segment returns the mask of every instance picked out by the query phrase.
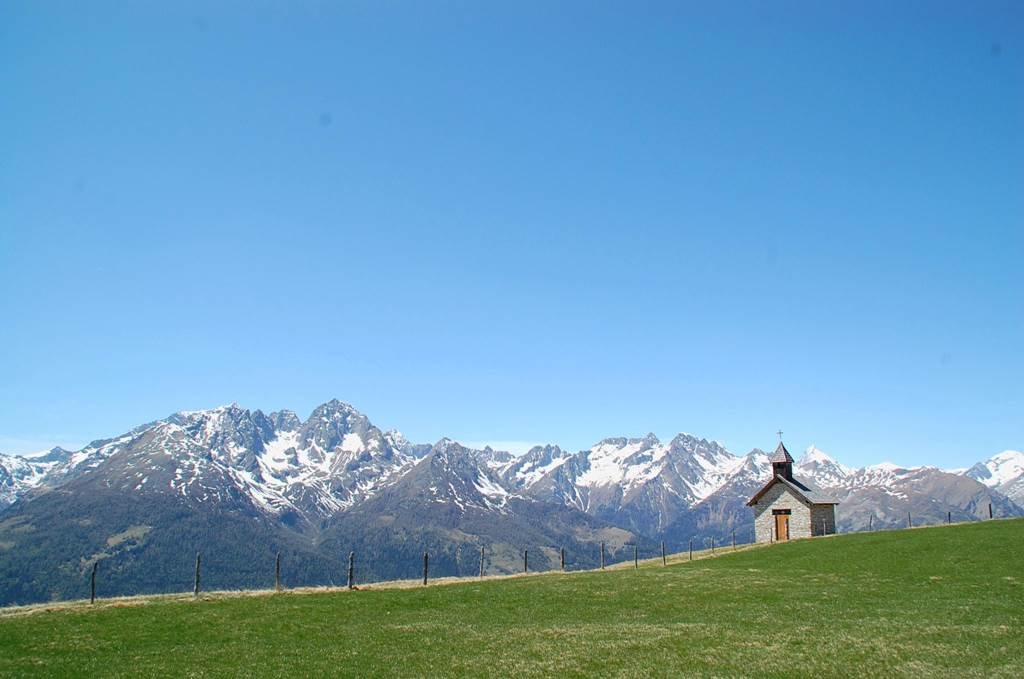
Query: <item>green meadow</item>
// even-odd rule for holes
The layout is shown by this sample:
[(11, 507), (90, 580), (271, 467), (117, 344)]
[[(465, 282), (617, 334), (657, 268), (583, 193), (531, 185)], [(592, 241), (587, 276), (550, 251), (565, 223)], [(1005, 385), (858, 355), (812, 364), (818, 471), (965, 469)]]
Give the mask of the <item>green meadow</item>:
[(417, 586), (376, 586), (357, 590), (157, 597), (0, 610), (0, 674), (12, 676), (338, 676), (720, 676), (1024, 676), (1024, 520), (1001, 520), (972, 524), (836, 536), (704, 555), (690, 562), (685, 554), (670, 558), (668, 567), (659, 560), (617, 566), (602, 572), (554, 573)]

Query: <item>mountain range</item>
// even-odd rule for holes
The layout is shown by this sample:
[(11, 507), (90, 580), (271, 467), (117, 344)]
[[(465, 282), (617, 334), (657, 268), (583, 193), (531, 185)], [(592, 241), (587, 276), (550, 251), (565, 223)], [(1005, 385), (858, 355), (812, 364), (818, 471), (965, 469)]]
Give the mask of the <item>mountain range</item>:
[[(472, 449), (446, 438), (432, 445), (412, 443), (396, 431), (381, 431), (351, 405), (334, 400), (317, 407), (305, 421), (289, 410), (266, 414), (233, 404), (209, 410), (180, 412), (74, 451), (57, 448), (33, 458), (0, 455), (0, 604), (82, 596), (86, 572), (99, 561), (107, 594), (186, 590), (195, 553), (203, 552), (207, 587), (266, 587), (276, 553), (283, 554), (286, 585), (339, 583), (348, 551), (358, 553), (360, 580), (417, 577), (424, 550), (431, 553), (431, 571), (437, 575), (467, 575), (479, 571), (481, 550), (488, 573), (521, 570), (526, 549), (531, 569), (556, 568), (563, 548), (570, 568), (595, 567), (603, 542), (609, 562), (631, 553), (631, 544), (650, 554), (664, 541), (671, 550), (712, 538), (751, 541), (752, 515), (745, 501), (769, 479), (771, 467), (762, 449), (736, 456), (717, 442), (683, 433), (664, 443), (655, 436), (605, 439), (587, 450), (571, 452), (554, 445), (538, 446), (519, 456), (488, 448)], [(837, 515), (840, 531), (905, 525), (909, 513), (916, 524), (987, 518), (990, 503), (996, 516), (1024, 516), (1024, 452), (1004, 451), (967, 469), (903, 468), (887, 463), (852, 470), (811, 446), (794, 465), (796, 476), (840, 499)]]

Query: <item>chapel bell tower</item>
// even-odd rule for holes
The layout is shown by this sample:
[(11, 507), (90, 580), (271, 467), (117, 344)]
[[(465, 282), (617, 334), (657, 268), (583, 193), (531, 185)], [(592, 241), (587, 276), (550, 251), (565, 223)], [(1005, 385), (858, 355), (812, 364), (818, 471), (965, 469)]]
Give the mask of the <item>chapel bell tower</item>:
[(782, 432), (779, 432), (780, 440), (776, 449), (769, 459), (772, 465), (773, 476), (780, 476), (789, 481), (793, 481), (793, 473), (792, 469), (793, 459), (784, 445), (781, 439)]

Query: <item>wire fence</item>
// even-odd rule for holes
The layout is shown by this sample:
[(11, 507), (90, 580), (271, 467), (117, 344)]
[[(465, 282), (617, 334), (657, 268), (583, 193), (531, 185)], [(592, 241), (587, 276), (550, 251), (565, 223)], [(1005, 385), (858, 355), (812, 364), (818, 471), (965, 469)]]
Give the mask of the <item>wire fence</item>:
[[(945, 521), (936, 521), (933, 516), (916, 520), (911, 512), (907, 512), (905, 522), (894, 522), (891, 518), (877, 521), (873, 513), (869, 518), (867, 528), (840, 530), (826, 520), (817, 531), (813, 525), (808, 536), (781, 535), (771, 526), (762, 533), (759, 541), (757, 528), (749, 527), (690, 538), (684, 542), (673, 541), (671, 552), (666, 541), (618, 543), (612, 548), (605, 542), (594, 544), (589, 555), (560, 546), (545, 545), (518, 551), (519, 564), (511, 565), (508, 550), (504, 550), (499, 564), (495, 564), (496, 551), (486, 546), (455, 545), (454, 567), (450, 560), (439, 569), (432, 562), (432, 552), (428, 549), (409, 566), (410, 577), (398, 579), (375, 579), (360, 572), (360, 555), (352, 549), (338, 564), (343, 575), (343, 585), (331, 579), (328, 586), (336, 588), (358, 589), (360, 585), (379, 585), (400, 582), (428, 586), (439, 579), (446, 582), (528, 574), (632, 569), (639, 570), (643, 560), (645, 567), (667, 566), (739, 550), (758, 542), (771, 543), (804, 537), (813, 539), (837, 534), (899, 530), (980, 520), (975, 516), (953, 518), (953, 511), (946, 511)], [(292, 584), (291, 588), (284, 585), (282, 575), (287, 573), (288, 564), (281, 552), (276, 552), (271, 571), (268, 565), (268, 589), (271, 583), (274, 592), (307, 587), (325, 587), (329, 583)], [(194, 597), (202, 595), (205, 570), (203, 552), (195, 554), (191, 592)], [(99, 560), (95, 560), (88, 571), (89, 603), (97, 602), (98, 585), (103, 584)], [(988, 519), (996, 518), (990, 503), (987, 509)], [(185, 593), (178, 592), (153, 592), (149, 594)], [(436, 549), (433, 556), (444, 552)]]

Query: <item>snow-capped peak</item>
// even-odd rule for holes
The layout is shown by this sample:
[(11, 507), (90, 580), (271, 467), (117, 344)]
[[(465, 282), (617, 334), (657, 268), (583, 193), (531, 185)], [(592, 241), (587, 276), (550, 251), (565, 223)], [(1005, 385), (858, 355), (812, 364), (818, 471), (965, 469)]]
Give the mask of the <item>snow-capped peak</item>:
[(404, 446), (409, 444), (408, 439), (404, 436), (402, 432), (396, 429), (385, 431), (385, 436), (394, 444), (398, 446)]
[(234, 410), (242, 410), (238, 403), (234, 402), (207, 409), (191, 410), (184, 410), (178, 411), (173, 414), (183, 418), (198, 417), (206, 417), (218, 415)]
[(809, 462), (813, 461), (818, 462), (834, 462), (834, 460), (827, 454), (812, 444), (807, 448), (806, 448), (800, 461), (805, 461)]
[[(771, 478), (770, 458), (758, 448), (740, 458), (716, 441), (682, 433), (663, 443), (655, 436), (606, 438), (588, 449), (570, 453), (554, 445), (535, 446), (519, 457), (487, 446), (481, 450), (446, 437), (433, 444), (412, 444), (397, 430), (383, 432), (352, 406), (335, 399), (318, 406), (305, 422), (287, 409), (266, 414), (233, 403), (206, 410), (182, 411), (134, 429), (118, 438), (96, 441), (73, 453), (56, 448), (40, 459), (0, 457), (0, 507), (37, 487), (58, 485), (96, 470), (108, 487), (118, 484), (151, 494), (156, 488), (202, 502), (246, 496), (269, 513), (296, 513), (316, 522), (393, 486), (426, 462), (434, 475), (428, 483), (434, 501), (450, 500), (462, 507), (503, 508), (507, 495), (561, 503), (595, 514), (636, 509), (658, 531), (719, 492), (744, 494)], [(927, 467), (906, 468), (889, 461), (855, 470), (845, 466), (812, 444), (794, 465), (795, 476), (824, 489), (886, 488), (926, 475)], [(960, 473), (1013, 498), (1024, 499), (1024, 451), (1006, 450)]]
[(807, 467), (812, 465), (833, 467), (844, 474), (849, 474), (854, 470), (838, 462), (826, 453), (812, 444), (812, 445), (805, 449), (804, 453), (797, 463), (798, 466)]
[(990, 487), (997, 487), (1024, 475), (1024, 451), (1006, 450), (993, 456), (987, 460), (979, 463), (967, 470), (967, 475)]
[(442, 451), (446, 451), (454, 446), (465, 447), (459, 443), (448, 437), (443, 437), (434, 444), (434, 449)]

